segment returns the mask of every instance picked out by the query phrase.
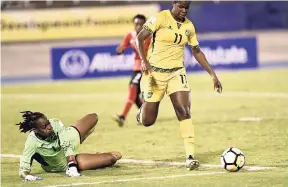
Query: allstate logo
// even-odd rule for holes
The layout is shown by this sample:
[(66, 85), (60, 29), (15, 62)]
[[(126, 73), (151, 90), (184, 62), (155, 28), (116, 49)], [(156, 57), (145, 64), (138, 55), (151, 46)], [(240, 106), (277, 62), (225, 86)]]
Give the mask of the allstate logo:
[(60, 67), (62, 71), (66, 76), (74, 78), (83, 76), (88, 70), (90, 65), (89, 58), (86, 53), (81, 50), (69, 50), (63, 55), (60, 61)]

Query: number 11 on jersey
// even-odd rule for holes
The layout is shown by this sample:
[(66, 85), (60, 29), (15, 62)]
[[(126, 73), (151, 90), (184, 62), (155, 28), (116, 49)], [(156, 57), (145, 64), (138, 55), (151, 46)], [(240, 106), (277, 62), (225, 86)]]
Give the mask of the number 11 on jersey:
[[(175, 34), (175, 38), (174, 43), (176, 43), (178, 39), (178, 34), (177, 33), (173, 33)], [(183, 35), (179, 34), (180, 38), (178, 43), (176, 44), (180, 44), (182, 40), (182, 36)]]
[(187, 82), (186, 75), (180, 75), (182, 83), (182, 84), (186, 84)]

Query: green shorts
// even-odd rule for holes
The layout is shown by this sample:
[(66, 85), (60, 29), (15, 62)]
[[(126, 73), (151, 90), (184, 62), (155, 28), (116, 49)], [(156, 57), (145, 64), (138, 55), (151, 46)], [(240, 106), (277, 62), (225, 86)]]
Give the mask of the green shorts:
[(73, 126), (69, 126), (59, 135), (61, 142), (61, 146), (64, 147), (65, 147), (65, 145), (72, 147), (73, 150), (75, 154), (79, 154), (77, 153), (77, 149), (81, 142), (81, 138), (80, 133), (77, 128)]

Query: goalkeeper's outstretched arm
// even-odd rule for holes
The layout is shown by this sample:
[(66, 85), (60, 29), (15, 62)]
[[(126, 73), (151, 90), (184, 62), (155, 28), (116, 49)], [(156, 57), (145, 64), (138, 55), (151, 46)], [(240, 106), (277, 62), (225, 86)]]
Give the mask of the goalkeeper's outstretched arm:
[(27, 182), (29, 181), (42, 180), (42, 178), (38, 176), (36, 176), (30, 175), (30, 172), (28, 171), (20, 171), (20, 177), (24, 179), (24, 181), (28, 181)]
[(31, 171), (31, 167), (33, 159), (33, 155), (34, 155), (36, 151), (36, 147), (35, 140), (29, 136), (28, 137), (25, 143), (25, 146), (22, 157), (21, 157), (20, 161), (19, 176), (25, 180), (25, 181), (29, 181), (42, 180), (42, 178), (37, 176), (34, 176), (30, 175)]

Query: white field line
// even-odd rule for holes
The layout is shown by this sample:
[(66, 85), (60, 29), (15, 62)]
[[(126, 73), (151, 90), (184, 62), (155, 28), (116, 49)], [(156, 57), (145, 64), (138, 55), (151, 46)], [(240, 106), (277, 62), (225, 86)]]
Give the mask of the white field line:
[[(122, 159), (117, 162), (119, 163), (132, 163), (146, 165), (159, 165), (176, 166), (185, 166), (185, 162), (170, 162), (162, 161), (144, 160), (126, 159)], [(260, 170), (271, 169), (274, 167), (257, 166), (244, 166), (245, 170), (253, 171), (256, 170)], [(204, 164), (199, 165), (202, 167), (215, 168), (222, 168), (222, 166), (220, 165)]]
[(187, 177), (196, 176), (213, 175), (218, 174), (224, 174), (228, 172), (206, 172), (204, 173), (194, 173), (179, 175), (162, 176), (154, 177), (149, 177), (133, 178), (127, 179), (111, 180), (95, 182), (83, 182), (67, 184), (54, 185), (48, 186), (43, 186), (46, 187), (65, 187), (72, 186), (89, 185), (96, 185), (103, 184), (118, 183), (129, 182), (133, 181), (154, 180), (168, 179), (175, 178)]
[(3, 158), (21, 158), (22, 156), (21, 155), (9, 154), (0, 154), (0, 157)]
[[(84, 99), (95, 99), (95, 98), (99, 99), (103, 98), (104, 99), (108, 99), (120, 97), (126, 97), (127, 93), (123, 92), (115, 92), (113, 93), (56, 93), (58, 94), (50, 93), (5, 93), (0, 96), (5, 99), (32, 99), (59, 100)], [(192, 97), (205, 97), (203, 98), (210, 97), (237, 97), (235, 98), (241, 97), (248, 98), (250, 97), (255, 98), (253, 97), (260, 98), (288, 98), (288, 92), (224, 92), (221, 94), (216, 93), (211, 91), (212, 92), (192, 92)]]
[(241, 117), (243, 118), (239, 118), (238, 121), (249, 122), (258, 122), (262, 120), (262, 118), (254, 117)]
[[(162, 161), (144, 160), (126, 159), (122, 159), (117, 162), (118, 163), (125, 163), (132, 164), (149, 165), (157, 165), (174, 166), (185, 166), (185, 162), (172, 162)], [(251, 171), (260, 170), (271, 169), (274, 167), (258, 166), (245, 166), (243, 169)], [(21, 158), (21, 155), (9, 154), (0, 154), (1, 157), (4, 158)], [(205, 164), (201, 164), (201, 167), (214, 168), (222, 168), (222, 166), (220, 165)]]
[[(180, 178), (186, 177), (201, 176), (210, 175), (223, 174), (228, 173), (223, 171), (224, 172), (212, 172), (194, 173), (179, 175), (160, 176), (156, 177), (144, 177), (136, 178), (124, 179), (110, 180), (94, 182), (83, 182), (67, 184), (54, 185), (48, 186), (43, 186), (46, 187), (66, 187), (70, 186), (91, 185), (96, 185), (105, 184), (120, 183), (136, 181), (151, 180), (159, 180), (163, 179)], [(117, 162), (119, 163), (130, 163), (148, 165), (164, 165), (181, 166), (186, 164), (183, 162), (166, 162), (162, 161), (144, 160), (124, 159), (122, 159)], [(253, 166), (245, 166), (244, 168), (251, 171), (260, 170), (270, 169), (273, 167)], [(6, 158), (21, 158), (21, 155), (9, 154), (0, 154), (1, 157)], [(206, 167), (221, 168), (221, 165), (220, 165), (201, 164), (202, 167)]]

